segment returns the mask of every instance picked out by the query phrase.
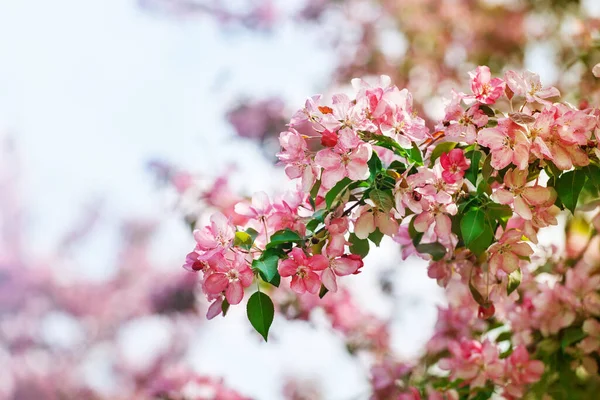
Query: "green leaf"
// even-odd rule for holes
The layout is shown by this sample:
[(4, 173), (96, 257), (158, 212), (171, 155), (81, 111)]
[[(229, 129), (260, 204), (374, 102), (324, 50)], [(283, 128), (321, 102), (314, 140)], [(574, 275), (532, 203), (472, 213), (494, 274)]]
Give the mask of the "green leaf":
[[(248, 233), (243, 231), (239, 231), (235, 233), (234, 244), (234, 246), (239, 247), (246, 250), (250, 250), (254, 242), (254, 238)], [(257, 231), (252, 230), (255, 232)]]
[(490, 304), (486, 301), (473, 284), (471, 279), (469, 279), (469, 287), (471, 294), (473, 298), (478, 304), (483, 306), (486, 307)]
[(322, 283), (319, 293), (319, 298), (323, 298), (328, 292), (329, 291)]
[(378, 248), (384, 235), (383, 234), (377, 227), (375, 230), (375, 231), (370, 234), (369, 233), (368, 239), (372, 241)]
[(485, 229), (486, 221), (486, 215), (484, 211), (480, 208), (471, 208), (463, 217), (461, 221), (461, 231), (462, 237), (464, 242), (467, 247), (483, 233)]
[(394, 160), (388, 167), (388, 169), (391, 169), (399, 172), (402, 173), (405, 171), (406, 171), (406, 164), (403, 163), (397, 160)]
[[(484, 229), (484, 230), (480, 236), (471, 242), (469, 246), (467, 246), (475, 255), (479, 256), (483, 254), (488, 248), (491, 244), (494, 238), (493, 231), (489, 224), (486, 223)], [(461, 228), (462, 226), (462, 220), (461, 222)]]
[(279, 260), (279, 256), (276, 251), (272, 250), (267, 250), (262, 254), (260, 258), (253, 261), (252, 264), (252, 269), (258, 271), (265, 282), (271, 282), (278, 273), (277, 269)]
[(222, 310), (222, 315), (225, 317), (230, 307), (230, 304), (226, 298), (224, 298), (221, 306)]
[(374, 152), (373, 150), (372, 155), (367, 164), (368, 164), (370, 175), (369, 179), (371, 182), (375, 180), (376, 175), (382, 170), (382, 164), (380, 159), (375, 151)]
[(440, 157), (442, 154), (447, 153), (456, 147), (457, 143), (453, 142), (445, 142), (438, 144), (432, 152), (430, 158), (430, 164), (432, 168), (434, 164), (436, 159)]
[(266, 246), (266, 249), (274, 248), (282, 244), (289, 244), (303, 241), (299, 234), (289, 229), (285, 229), (276, 232), (271, 236), (270, 241)]
[(311, 189), (310, 194), (310, 198), (314, 200), (317, 196), (321, 185), (321, 180), (317, 180)]
[(561, 342), (561, 347), (563, 350), (575, 343), (585, 338), (588, 335), (579, 327), (572, 326), (567, 328), (563, 332)]
[(333, 203), (341, 192), (353, 182), (347, 176), (340, 181), (332, 188), (326, 194), (325, 198), (327, 209), (330, 209)]
[(500, 333), (496, 339), (496, 343), (498, 343), (504, 341), (510, 341), (512, 337), (512, 332), (510, 331), (505, 331), (501, 333)]
[(369, 197), (375, 204), (380, 210), (387, 212), (394, 206), (394, 200), (392, 195), (391, 190), (385, 191), (378, 189), (374, 189), (369, 192)]
[(491, 160), (492, 158), (491, 153), (486, 156), (482, 168), (482, 173), (483, 179), (487, 181), (490, 177), (493, 171), (493, 169), (491, 166)]
[(516, 269), (516, 270), (509, 274), (508, 277), (507, 291), (507, 295), (509, 295), (517, 289), (521, 282), (522, 278), (522, 274), (520, 269)]
[(423, 165), (423, 160), (421, 151), (416, 144), (417, 143), (412, 142), (412, 148), (408, 150), (409, 158), (412, 162), (417, 164), (418, 165)]
[(274, 315), (274, 306), (272, 301), (269, 296), (259, 291), (253, 293), (247, 304), (247, 315), (250, 322), (257, 332), (267, 341), (269, 329), (273, 321)]
[(494, 117), (495, 115), (495, 114), (494, 110), (489, 107), (489, 106), (481, 104), (479, 104), (479, 109), (485, 114), (489, 117)]
[(475, 187), (477, 184), (477, 178), (480, 170), (479, 166), (482, 156), (482, 152), (475, 150), (466, 156), (471, 160), (471, 164), (469, 168), (465, 173), (465, 178), (468, 179)]
[(351, 253), (359, 255), (364, 258), (368, 254), (369, 250), (369, 243), (367, 239), (360, 239), (352, 232), (349, 237), (349, 241), (351, 244), (350, 249)]
[(416, 250), (420, 253), (425, 254), (430, 254), (434, 261), (438, 261), (442, 259), (446, 254), (447, 250), (443, 245), (437, 242), (432, 243), (421, 243), (416, 246)]
[(573, 213), (577, 204), (579, 195), (585, 183), (586, 177), (586, 172), (583, 170), (573, 170), (564, 173), (557, 179), (556, 190), (563, 205)]
[(316, 211), (312, 216), (312, 219), (307, 223), (306, 227), (308, 231), (314, 232), (319, 225), (320, 224), (324, 222), (325, 215), (327, 214), (327, 210), (324, 209)]
[(486, 203), (485, 208), (488, 216), (496, 220), (512, 217), (513, 213), (512, 209), (507, 205), (500, 204), (491, 202), (487, 204)]

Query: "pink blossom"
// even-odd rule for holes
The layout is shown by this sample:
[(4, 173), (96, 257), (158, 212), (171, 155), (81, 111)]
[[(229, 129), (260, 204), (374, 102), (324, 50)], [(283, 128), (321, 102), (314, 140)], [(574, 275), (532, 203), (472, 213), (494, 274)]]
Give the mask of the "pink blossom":
[(328, 148), (320, 151), (316, 154), (315, 161), (317, 165), (321, 166), (323, 170), (321, 178), (322, 186), (327, 189), (331, 188), (344, 177), (348, 177), (353, 180), (361, 180), (366, 179), (369, 175), (369, 171), (367, 163), (371, 157), (372, 151), (371, 145), (361, 141), (352, 130), (345, 129), (340, 132), (339, 140), (336, 146), (332, 149)]
[(489, 380), (495, 383), (500, 383), (504, 375), (504, 364), (499, 358), (499, 351), (497, 347), (488, 340), (481, 342), (474, 340), (463, 339), (458, 342), (451, 342), (448, 347), (452, 357), (440, 360), (439, 364), (440, 368), (450, 371), (450, 376), (454, 379), (461, 379), (472, 387), (484, 387)]
[(530, 144), (522, 127), (518, 125), (509, 119), (505, 118), (498, 121), (498, 126), (491, 128), (485, 128), (480, 131), (478, 135), (477, 142), (481, 145), (489, 148), (492, 156), (491, 165), (494, 169), (500, 170), (512, 163), (520, 169), (526, 169), (529, 164), (529, 158)]
[(489, 67), (485, 66), (478, 66), (474, 71), (470, 71), (469, 75), (471, 79), (471, 89), (476, 100), (483, 104), (489, 105), (490, 104), (494, 104), (499, 97), (501, 97), (504, 92), (505, 82), (499, 78), (491, 78), (491, 73)]
[(502, 270), (508, 274), (509, 274), (519, 268), (520, 257), (528, 257), (534, 252), (528, 243), (522, 241), (522, 232), (515, 230), (509, 230), (504, 233), (498, 242), (492, 244), (488, 249), (489, 259), (489, 264), (492, 271)]
[(459, 149), (454, 149), (447, 153), (443, 153), (440, 158), (440, 163), (443, 168), (442, 176), (447, 183), (452, 184), (462, 180), (465, 172), (470, 167), (470, 162), (465, 158), (463, 150)]
[(293, 248), (289, 254), (290, 258), (284, 260), (279, 263), (278, 271), (282, 277), (292, 276), (291, 289), (298, 294), (302, 294), (306, 292), (316, 294), (319, 290), (321, 281), (315, 271), (321, 271), (328, 267), (329, 261), (324, 255), (315, 255), (311, 257), (307, 257), (303, 250), (299, 248)]
[(532, 215), (531, 208), (537, 206), (544, 204), (552, 197), (552, 189), (550, 188), (537, 185), (533, 186), (526, 186), (528, 170), (509, 169), (504, 176), (504, 184), (507, 189), (501, 188), (495, 190), (491, 198), (501, 204), (513, 205), (516, 213), (526, 220), (532, 220)]
[(344, 276), (356, 273), (363, 265), (362, 259), (345, 255), (338, 248), (332, 247), (327, 247), (322, 254), (328, 259), (328, 266), (323, 271), (321, 275), (321, 280), (324, 286), (331, 292), (336, 292), (338, 287), (337, 285), (336, 276)]
[(389, 212), (383, 211), (377, 207), (372, 205), (366, 205), (361, 207), (358, 211), (360, 214), (355, 223), (354, 232), (358, 238), (365, 239), (377, 229), (382, 233), (391, 237), (398, 231), (398, 225), (395, 219), (391, 217)]
[(243, 289), (252, 284), (254, 275), (243, 255), (237, 254), (233, 261), (222, 260), (224, 262), (217, 263), (213, 272), (206, 277), (203, 284), (204, 290), (207, 294), (217, 295), (225, 291), (225, 296), (228, 302), (233, 305), (240, 303), (243, 297)]
[(543, 362), (538, 360), (530, 360), (530, 356), (527, 350), (524, 346), (517, 346), (506, 360), (505, 367), (505, 375), (509, 382), (505, 387), (505, 393), (518, 398), (522, 398), (524, 393), (524, 386), (538, 382), (543, 374), (545, 367)]
[(600, 349), (600, 322), (596, 319), (591, 318), (584, 321), (582, 328), (583, 332), (588, 335), (577, 345), (585, 354), (596, 352)]
[(521, 75), (509, 69), (505, 74), (506, 83), (515, 95), (525, 96), (526, 101), (531, 103), (536, 101), (543, 104), (550, 104), (550, 102), (544, 99), (552, 97), (556, 97), (560, 96), (560, 92), (555, 87), (549, 87), (543, 88), (541, 82), (539, 75), (529, 71), (526, 71)]
[(210, 217), (211, 224), (201, 229), (198, 229), (193, 232), (194, 238), (197, 244), (196, 249), (199, 260), (206, 260), (215, 254), (229, 248), (233, 242), (235, 234), (235, 227), (230, 223), (229, 219), (219, 212), (217, 212)]

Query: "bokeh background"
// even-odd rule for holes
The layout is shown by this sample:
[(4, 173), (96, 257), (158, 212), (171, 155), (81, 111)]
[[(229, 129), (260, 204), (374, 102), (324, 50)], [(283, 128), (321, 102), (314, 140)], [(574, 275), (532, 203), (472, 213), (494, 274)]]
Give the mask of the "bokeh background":
[[(390, 74), (398, 85), (411, 87), (419, 108), (430, 121), (443, 114), (443, 93), (464, 88), (468, 70), (483, 62), (499, 73), (508, 67), (535, 69), (544, 81), (579, 94), (571, 101), (593, 101), (589, 72), (594, 62), (600, 1), (441, 1), (373, 1), (296, 0), (292, 1), (92, 0), (1, 0), (0, 7), (0, 222), (2, 230), (0, 259), (0, 398), (151, 398), (146, 389), (156, 383), (165, 371), (182, 370), (201, 379), (223, 378), (226, 386), (255, 399), (282, 399), (286, 382), (315, 391), (308, 397), (338, 400), (364, 399), (369, 397), (369, 372), (363, 358), (350, 355), (343, 340), (317, 312), (308, 322), (276, 319), (268, 345), (262, 342), (245, 320), (245, 307), (233, 307), (227, 317), (205, 322), (206, 303), (195, 292), (195, 278), (180, 267), (193, 242), (185, 216), (207, 217), (195, 197), (181, 195), (163, 179), (173, 170), (187, 171), (207, 183), (227, 173), (232, 191), (244, 197), (260, 189), (275, 194), (288, 185), (281, 170), (275, 166), (276, 136), (294, 111), (312, 94), (348, 90), (350, 77)], [(419, 260), (401, 261), (399, 248), (390, 241), (370, 255), (362, 275), (347, 280), (361, 308), (390, 323), (392, 346), (400, 359), (418, 356), (436, 321), (436, 305), (444, 304), (444, 296)]]

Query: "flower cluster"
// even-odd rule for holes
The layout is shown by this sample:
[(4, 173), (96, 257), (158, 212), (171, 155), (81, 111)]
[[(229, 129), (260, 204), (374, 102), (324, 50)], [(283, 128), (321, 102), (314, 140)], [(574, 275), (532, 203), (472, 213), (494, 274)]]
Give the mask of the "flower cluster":
[[(210, 218), (210, 225), (194, 230), (196, 246), (187, 257), (185, 269), (201, 272), (203, 291), (212, 302), (207, 317), (212, 318), (243, 300), (244, 290), (256, 282), (258, 290), (248, 299), (248, 319), (266, 341), (275, 307), (267, 293), (280, 285), (288, 285), (294, 293), (324, 296), (338, 290), (339, 278), (359, 273), (371, 246), (377, 246), (385, 235), (402, 245), (404, 256), (416, 255), (430, 262), (429, 275), (444, 286), (455, 280), (466, 289), (482, 320), (494, 318), (496, 306), (513, 302), (517, 287), (528, 277), (527, 268), (537, 246), (539, 229), (558, 224), (556, 216), (562, 209), (574, 212), (577, 207), (594, 207), (600, 186), (598, 110), (574, 108), (566, 103), (552, 103), (560, 94), (555, 88), (543, 86), (535, 73), (507, 71), (503, 78), (492, 77), (489, 68), (482, 65), (470, 73), (471, 93), (454, 93), (443, 118), (432, 132), (413, 108), (412, 94), (393, 86), (385, 76), (374, 87), (358, 79), (352, 81), (357, 96), (335, 95), (329, 103), (320, 96), (311, 97), (291, 119), (288, 130), (281, 133), (279, 159), (288, 177), (297, 182), (297, 189), (272, 199), (263, 191), (234, 205), (234, 219), (218, 212)], [(518, 347), (506, 360), (500, 361), (500, 351), (493, 342), (468, 339), (468, 335), (445, 339), (437, 334), (438, 347), (449, 350), (452, 356), (440, 361), (440, 367), (451, 370), (450, 380), (460, 380), (472, 388), (504, 386), (508, 396), (519, 396), (524, 386), (538, 380), (543, 369)], [(598, 283), (575, 268), (566, 272), (566, 284), (542, 287), (532, 301), (530, 324), (543, 335), (556, 334), (575, 320), (574, 306), (584, 307), (593, 316), (598, 303)], [(585, 329), (595, 333), (593, 322), (588, 322)]]

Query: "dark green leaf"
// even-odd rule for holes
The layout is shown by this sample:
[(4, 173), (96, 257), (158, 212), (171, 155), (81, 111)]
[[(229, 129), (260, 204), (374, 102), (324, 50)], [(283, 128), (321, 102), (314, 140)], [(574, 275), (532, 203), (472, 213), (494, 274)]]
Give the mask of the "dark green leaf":
[(406, 169), (406, 165), (403, 163), (397, 160), (394, 160), (388, 167), (388, 169), (392, 169), (401, 173), (405, 171)]
[(561, 347), (563, 350), (575, 343), (585, 338), (588, 335), (579, 327), (572, 326), (567, 328), (563, 332), (561, 342)]
[(372, 183), (373, 182), (378, 173), (382, 170), (382, 164), (380, 159), (375, 151), (373, 151), (371, 157), (368, 162), (369, 172), (370, 170), (370, 175), (369, 179)]
[(328, 191), (325, 197), (326, 205), (329, 210), (340, 193), (346, 189), (352, 182), (347, 176), (340, 181), (332, 188)]
[(586, 177), (586, 172), (583, 170), (574, 170), (563, 173), (557, 180), (556, 189), (559, 197), (563, 205), (573, 213), (577, 204), (579, 195), (585, 183)]
[(282, 244), (289, 244), (303, 241), (299, 234), (289, 229), (285, 229), (276, 232), (271, 236), (270, 241), (267, 245), (266, 249), (274, 248)]
[(317, 196), (321, 185), (321, 180), (317, 180), (313, 186), (310, 192), (310, 198), (314, 200)]
[(510, 331), (505, 331), (501, 333), (500, 333), (496, 339), (496, 343), (502, 342), (503, 341), (507, 341), (511, 340), (512, 336), (512, 332)]
[(493, 109), (486, 105), (480, 104), (479, 107), (480, 110), (489, 117), (494, 117), (495, 115), (495, 113)]
[(271, 282), (278, 272), (277, 270), (279, 259), (279, 255), (275, 251), (271, 250), (267, 250), (262, 254), (260, 258), (252, 262), (252, 269), (259, 271), (262, 279), (266, 282)]
[(421, 151), (416, 144), (413, 141), (412, 145), (412, 149), (408, 149), (409, 158), (411, 162), (416, 164), (419, 165), (423, 165), (423, 160)]
[[(470, 243), (468, 247), (475, 255), (479, 256), (485, 252), (491, 244), (494, 238), (493, 231), (489, 224), (487, 222), (481, 235)], [(461, 222), (461, 228), (462, 226), (462, 220)]]
[(228, 302), (226, 298), (225, 299), (224, 298), (221, 307), (223, 316), (227, 316), (226, 315), (230, 307), (230, 303)]
[(319, 293), (319, 298), (322, 298), (327, 294), (329, 290), (323, 285), (322, 284)]
[(469, 168), (465, 173), (465, 178), (468, 179), (475, 187), (477, 184), (477, 178), (480, 170), (479, 166), (482, 156), (482, 152), (477, 150), (473, 151), (466, 156), (471, 160), (471, 164)]
[(359, 239), (354, 233), (350, 233), (349, 241), (351, 244), (350, 249), (351, 253), (359, 255), (364, 258), (368, 254), (369, 250), (369, 243), (367, 239)]
[(247, 304), (247, 316), (252, 325), (259, 334), (267, 341), (269, 329), (273, 321), (274, 315), (274, 306), (272, 301), (269, 296), (257, 290), (250, 298)]
[(510, 218), (513, 214), (512, 209), (509, 207), (511, 206), (491, 202), (485, 205), (487, 215), (493, 219), (497, 220), (505, 218)]
[(522, 276), (521, 270), (520, 269), (516, 269), (516, 270), (509, 274), (508, 277), (507, 291), (507, 295), (509, 295), (514, 291), (517, 289), (521, 282)]
[(440, 157), (443, 153), (448, 153), (448, 152), (456, 147), (457, 143), (453, 142), (445, 142), (438, 144), (432, 152), (430, 158), (430, 164), (432, 168), (434, 164), (436, 159)]
[(416, 246), (416, 250), (420, 253), (425, 254), (430, 254), (434, 261), (438, 261), (442, 259), (445, 255), (447, 251), (445, 247), (441, 244), (437, 242), (432, 243), (421, 243)]
[(467, 247), (483, 233), (485, 229), (486, 221), (486, 215), (484, 211), (480, 208), (472, 208), (462, 217), (461, 224), (461, 231), (462, 237), (464, 242)]
[(383, 234), (377, 227), (374, 232), (371, 233), (368, 237), (368, 239), (372, 241), (378, 248), (384, 235)]

